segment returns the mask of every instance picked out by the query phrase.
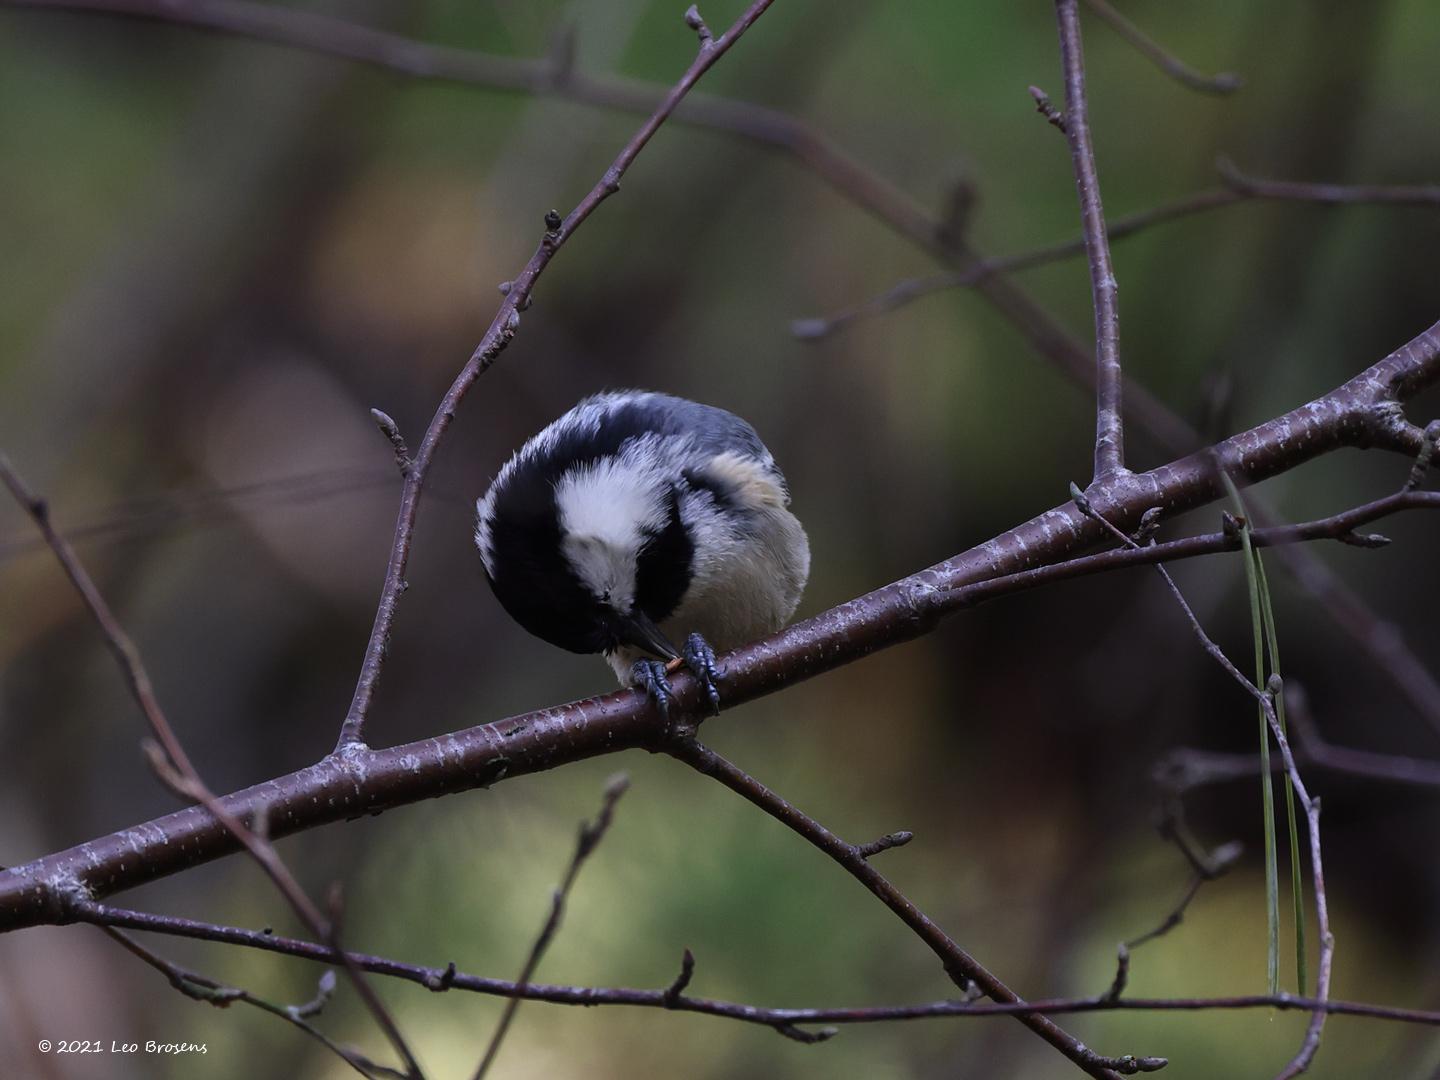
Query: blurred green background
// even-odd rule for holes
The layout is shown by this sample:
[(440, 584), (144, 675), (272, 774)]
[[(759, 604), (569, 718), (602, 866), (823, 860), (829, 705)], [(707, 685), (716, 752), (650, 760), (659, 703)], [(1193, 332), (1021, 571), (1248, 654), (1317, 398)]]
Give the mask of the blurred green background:
[[(0, 444), (53, 507), (145, 654), (170, 717), (211, 786), (226, 791), (305, 765), (330, 750), (349, 699), (389, 546), (399, 480), (366, 410), (385, 408), (414, 441), (539, 237), (543, 212), (575, 204), (638, 122), (579, 104), (417, 81), (319, 56), (156, 24), (0, 9)], [(669, 125), (545, 276), (519, 336), (466, 402), (433, 471), (370, 736), (391, 745), (611, 688), (605, 665), (530, 639), (493, 602), (469, 538), (473, 501), (513, 447), (586, 393), (642, 385), (721, 405), (752, 420), (787, 473), (815, 552), (805, 616), (956, 553), (1060, 501), (1090, 470), (1093, 406), (976, 295), (945, 292), (817, 343), (795, 341), (789, 321), (844, 307), (934, 264), (792, 162), (741, 140)], [(727, 715), (705, 729), (718, 749), (851, 840), (912, 828), (918, 839), (879, 864), (938, 923), (1026, 997), (1096, 993), (1112, 978), (1114, 945), (1157, 924), (1190, 880), (1182, 856), (1154, 833), (1153, 764), (1174, 747), (1253, 750), (1254, 710), (1199, 648), (1153, 575), (1133, 571), (994, 603), (955, 618), (934, 634)], [(890, 1004), (953, 994), (934, 957), (843, 872), (747, 804), (668, 761), (633, 752), (291, 838), (280, 847), (313, 894), (346, 883), (348, 945), (406, 960), (513, 978), (607, 775), (624, 769), (634, 781), (537, 977), (544, 981), (663, 987), (688, 945), (699, 959), (692, 993), (772, 1005)], [(1238, 96), (1207, 98), (1174, 85), (1094, 18), (1085, 17), (1093, 122), (1106, 210), (1118, 216), (1212, 185), (1218, 152), (1260, 177), (1432, 184), (1440, 175), (1440, 10), (1432, 0), (1222, 0), (1198, 6), (1133, 0), (1123, 10), (1197, 67), (1244, 74)], [(782, 0), (702, 83), (703, 91), (790, 110), (929, 207), (967, 176), (980, 194), (970, 237), (987, 251), (1010, 253), (1075, 235), (1078, 219), (1065, 141), (1033, 113), (1029, 83), (1061, 96), (1052, 4)], [(1116, 245), (1127, 372), (1212, 435), (1245, 427), (1326, 391), (1440, 317), (1440, 212), (1254, 203), (1162, 226)], [(11, 865), (173, 809), (137, 753), (141, 721), (77, 600), (14, 506), (0, 501), (0, 862)], [(271, 1016), (192, 1003), (92, 929), (72, 926), (0, 937), (0, 1073), (66, 1077), (351, 1076), (341, 1063)], [(704, 1016), (524, 1005), (494, 1077), (1064, 1077), (1074, 1069), (1012, 1020), (950, 1020), (856, 1027), (817, 1047)], [(1440, 1008), (1436, 793), (1318, 773), (1340, 997)], [(362, 1), (320, 9), (443, 44), (528, 58), (573, 27), (581, 70), (673, 82), (695, 49), (676, 2)], [(1265, 962), (1258, 784), (1253, 778), (1196, 793), (1190, 819), (1205, 843), (1245, 842), (1242, 864), (1201, 893), (1179, 929), (1135, 954), (1133, 995), (1262, 993)], [(1319, 727), (1337, 743), (1434, 758), (1440, 741), (1305, 593), (1273, 573), (1286, 670), (1309, 689)], [(1261, 1012), (1072, 1016), (1063, 1024), (1102, 1052), (1164, 1054), (1173, 1079), (1271, 1075), (1298, 1045), (1305, 1017)], [(1434, 523), (1415, 517), (1386, 523), (1387, 551), (1316, 550), (1438, 670)], [(232, 858), (117, 898), (123, 905), (295, 933), (293, 917), (251, 864)], [(470, 1076), (500, 1012), (498, 1000), (381, 984), (433, 1077)], [(1315, 1077), (1432, 1077), (1440, 1040), (1429, 1030), (1339, 1017), (1329, 1023)], [(1287, 517), (1328, 513), (1394, 490), (1406, 463), (1348, 451), (1265, 485)], [(281, 1002), (312, 997), (317, 966), (239, 950), (155, 940), (167, 956)], [(1243, 578), (1229, 557), (1176, 571), (1211, 633), (1240, 661), (1251, 654)], [(1073, 260), (1027, 273), (1022, 280), (1082, 340), (1091, 335), (1087, 270)], [(205, 1042), (204, 1058), (38, 1057), (36, 1037)], [(344, 983), (321, 1026), (383, 1059), (387, 1051)], [(744, 5), (713, 0), (702, 8), (717, 33)], [(1132, 465), (1165, 460), (1132, 428)], [(1433, 392), (1410, 412), (1421, 424), (1440, 411)]]

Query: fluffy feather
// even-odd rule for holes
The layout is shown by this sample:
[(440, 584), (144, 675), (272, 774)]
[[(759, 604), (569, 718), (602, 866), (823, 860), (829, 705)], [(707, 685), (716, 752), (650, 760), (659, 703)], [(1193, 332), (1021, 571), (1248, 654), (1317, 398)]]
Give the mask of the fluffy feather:
[(662, 394), (621, 390), (586, 399), (532, 438), (508, 461), (477, 506), (476, 539), (492, 589), (506, 610), (532, 633), (573, 652), (604, 652), (623, 684), (630, 680), (633, 662), (650, 653), (623, 639), (624, 620), (639, 613), (654, 622), (673, 643), (696, 631), (722, 651), (778, 629), (794, 612), (809, 573), (809, 549), (803, 528), (789, 511), (785, 480), (751, 426), (729, 412)]

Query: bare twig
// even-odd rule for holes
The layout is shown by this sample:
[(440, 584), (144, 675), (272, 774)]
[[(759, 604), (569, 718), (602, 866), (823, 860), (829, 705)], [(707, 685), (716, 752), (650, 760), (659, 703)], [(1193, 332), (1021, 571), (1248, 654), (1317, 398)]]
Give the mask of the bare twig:
[[(388, 469), (346, 467), (299, 473), (285, 477), (236, 485), (173, 490), (152, 496), (124, 501), (104, 508), (85, 521), (66, 529), (67, 540), (73, 545), (92, 541), (125, 538), (156, 531), (177, 523), (217, 515), (238, 507), (264, 507), (282, 504), (303, 504), (308, 507), (330, 498), (360, 490), (391, 486), (395, 473)], [(48, 550), (45, 538), (27, 533), (0, 539), (0, 563), (24, 554)], [(468, 503), (472, 500), (455, 497), (456, 503)]]
[(400, 1077), (405, 1075), (380, 1065), (335, 1042), (308, 1021), (309, 1017), (318, 1014), (333, 992), (335, 976), (329, 971), (321, 978), (316, 998), (300, 1006), (281, 1006), (256, 996), (243, 989), (229, 986), (169, 961), (111, 926), (98, 923), (99, 928), (133, 955), (165, 976), (173, 988), (188, 997), (219, 1007), (226, 1007), (237, 1001), (280, 1017), (323, 1045), (356, 1072), (372, 1080), (376, 1077)]
[(661, 1003), (667, 1008), (676, 1008), (682, 997), (684, 991), (689, 985), (693, 977), (695, 965), (695, 959), (691, 950), (687, 947), (683, 952), (680, 970), (675, 979), (664, 992)]
[[(1127, 546), (961, 586), (945, 593), (940, 603), (943, 611), (966, 606), (1059, 581), (1123, 567), (1166, 563), (1200, 555), (1239, 551), (1242, 547), (1238, 536), (1225, 531), (1139, 546), (1100, 515), (1090, 514), (1125, 540)], [(1440, 509), (1440, 492), (1409, 492), (1395, 493), (1326, 518), (1296, 524), (1252, 530), (1251, 542), (1258, 547), (1280, 547), (1304, 541), (1340, 540), (1353, 534), (1355, 529), (1386, 516), (1407, 509)]]
[[(1440, 761), (1414, 756), (1379, 753), (1362, 749), (1334, 745), (1321, 736), (1310, 713), (1308, 700), (1299, 684), (1290, 679), (1284, 687), (1293, 747), (1297, 759), (1308, 768), (1391, 783), (1440, 788)], [(1259, 765), (1256, 755), (1224, 753), (1187, 748), (1178, 748), (1169, 752), (1156, 766), (1156, 777), (1167, 789), (1177, 795), (1202, 786), (1256, 776)], [(1272, 763), (1272, 771), (1282, 771), (1283, 764)]]
[(1203, 885), (1211, 879), (1201, 874), (1196, 874), (1178, 902), (1155, 927), (1120, 945), (1121, 954), (1128, 965), (1129, 951), (1167, 934), (1181, 924), (1185, 913)]
[[(1319, 829), (1321, 805), (1318, 798), (1312, 798), (1305, 787), (1285, 732), (1277, 717), (1274, 704), (1276, 696), (1283, 691), (1279, 684), (1279, 677), (1272, 675), (1268, 692), (1257, 696), (1281, 753), (1291, 785), (1304, 810), (1307, 820), (1317, 927), (1319, 937), (1318, 968), (1316, 979), (1316, 1000), (1322, 1004), (1329, 999), (1335, 943), (1330, 926)], [(1327, 1014), (1324, 1010), (1316, 1010), (1312, 1015), (1305, 1037), (1295, 1056), (1277, 1076), (1275, 1080), (1288, 1080), (1306, 1071), (1319, 1046)]]
[[(455, 82), (505, 91), (552, 95), (598, 107), (645, 115), (662, 99), (661, 87), (631, 80), (582, 76), (562, 57), (521, 60), (432, 45), (306, 11), (235, 0), (2, 0), (15, 6), (90, 11), (166, 21), (348, 58), (414, 78)], [(965, 270), (988, 260), (884, 178), (853, 160), (813, 127), (784, 112), (762, 106), (690, 94), (675, 113), (673, 121), (726, 133), (787, 154), (849, 201), (942, 262)], [(1284, 563), (1320, 599), (1325, 609), (1427, 720), (1440, 730), (1440, 686), (1388, 625), (1320, 563), (1301, 549), (1289, 548)], [(998, 273), (975, 280), (975, 287), (1039, 354), (1079, 386), (1094, 391), (1095, 359), (1022, 289)], [(1169, 452), (1183, 454), (1201, 445), (1195, 431), (1142, 386), (1127, 380), (1124, 396), (1125, 412)], [(1381, 202), (1403, 203), (1395, 189), (1351, 188), (1338, 200), (1333, 186), (1287, 185), (1291, 197), (1327, 203), (1360, 201), (1356, 196), (1373, 191)], [(1440, 204), (1440, 188), (1408, 188), (1414, 203)], [(1261, 509), (1252, 499), (1252, 512), (1259, 518)]]
[(1229, 158), (1221, 156), (1216, 163), (1217, 169), (1228, 188), (1240, 194), (1254, 198), (1336, 205), (1374, 204), (1432, 208), (1440, 205), (1440, 185), (1345, 185), (1259, 179), (1242, 173)]
[[(120, 668), (131, 695), (136, 702), (174, 770), (183, 775), (194, 776), (195, 770), (161, 710), (151, 681), (133, 642), (120, 626), (109, 606), (67, 541), (53, 527), (47, 502), (29, 489), (4, 454), (0, 452), (0, 478), (16, 500), (31, 518), (100, 629), (106, 643)], [(198, 795), (187, 793), (190, 798), (199, 801)]]
[(1323, 738), (1315, 725), (1308, 697), (1300, 683), (1291, 680), (1286, 682), (1284, 692), (1295, 753), (1302, 761), (1323, 769), (1395, 783), (1440, 787), (1440, 761), (1402, 755), (1386, 754), (1333, 745)]
[(940, 235), (942, 242), (948, 245), (963, 243), (981, 197), (977, 187), (969, 172), (963, 172), (945, 186), (941, 211), (939, 215)]
[(396, 464), (402, 478), (408, 476), (412, 465), (407, 444), (393, 419), (383, 411), (371, 408), (371, 415), (382, 433), (386, 436), (391, 444), (395, 457)]
[(1185, 913), (1205, 883), (1210, 879), (1203, 875), (1197, 874), (1192, 878), (1191, 882), (1180, 899), (1172, 909), (1156, 926), (1121, 945), (1122, 954), (1128, 958), (1129, 951), (1167, 934), (1182, 923)]
[[(1440, 187), (1389, 185), (1339, 185), (1261, 181), (1242, 176), (1226, 158), (1217, 162), (1227, 186), (1202, 190), (1153, 208), (1107, 221), (1107, 235), (1111, 242), (1133, 236), (1150, 228), (1201, 213), (1259, 199), (1332, 207), (1383, 205), (1440, 208)], [(803, 340), (819, 340), (863, 320), (903, 308), (914, 301), (937, 292), (975, 287), (994, 276), (1018, 272), (1085, 254), (1085, 240), (1083, 236), (1014, 254), (973, 260), (961, 269), (902, 279), (881, 293), (825, 316), (796, 319), (791, 326), (792, 334)], [(1193, 437), (1189, 444), (1199, 445)]]
[(408, 469), (380, 600), (355, 691), (337, 742), (337, 752), (364, 747), (364, 728), (375, 686), (380, 676), (398, 601), (404, 590), (404, 580), (421, 493), (437, 447), (468, 390), (501, 353), (519, 328), (520, 313), (528, 307), (535, 285), (558, 250), (604, 200), (619, 190), (621, 180), (641, 151), (698, 80), (772, 4), (774, 0), (754, 0), (724, 34), (710, 41), (701, 33), (701, 47), (695, 59), (582, 200), (562, 219), (553, 210), (546, 216), (544, 236), (523, 270), (510, 282), (492, 324), (444, 396)]
[[(867, 318), (895, 311), (922, 297), (941, 291), (974, 287), (995, 276), (1024, 270), (1085, 254), (1084, 237), (1075, 238), (1020, 253), (974, 260), (961, 269), (904, 279), (873, 297), (828, 315), (795, 320), (791, 327), (793, 335), (805, 340), (819, 340)], [(1112, 241), (1132, 236), (1152, 226), (1208, 210), (1244, 201), (1246, 196), (1224, 188), (1203, 191), (1168, 204), (1107, 222), (1107, 234)]]
[[(665, 728), (642, 694), (623, 690), (605, 698), (549, 708), (444, 736), (368, 753), (354, 765), (336, 757), (224, 798), (225, 807), (244, 818), (264, 812), (277, 836), (447, 793), (466, 790), (583, 758), (653, 744)], [(1221, 533), (1133, 550), (1108, 551), (1030, 570), (1011, 569), (1096, 539), (1077, 510), (1074, 521), (1060, 508), (967, 554), (793, 626), (772, 638), (729, 654), (724, 664), (727, 709), (930, 630), (938, 617), (993, 598), (1053, 581), (1147, 562), (1236, 549), (1236, 538)], [(240, 846), (226, 830), (214, 828), (209, 814), (192, 810), (179, 812), (0, 873), (0, 930), (63, 920), (77, 887), (99, 898), (227, 854)], [(1189, 504), (1179, 489), (1145, 482), (1129, 497), (1108, 502), (1108, 513), (1138, 521), (1153, 498), (1180, 509)], [(1362, 523), (1346, 514), (1329, 520), (1252, 534), (1257, 544), (1329, 535)], [(1440, 507), (1440, 492), (1406, 492), (1367, 505), (1365, 516), (1422, 506)], [(1259, 442), (1246, 436), (1252, 467), (1264, 459)], [(1213, 475), (1210, 465), (1197, 465), (1196, 484)], [(1177, 466), (1167, 466), (1168, 483), (1178, 480)], [(680, 708), (694, 696), (681, 689)], [(1290, 431), (1302, 428), (1302, 416), (1294, 417)]]
[[(943, 931), (866, 860), (859, 847), (848, 843), (718, 754), (684, 733), (667, 742), (662, 749), (678, 760), (727, 787), (802, 837), (837, 863), (897, 915), (940, 960), (948, 976), (963, 992), (975, 985), (996, 1002), (1019, 1002), (1015, 993)], [(1021, 1022), (1092, 1076), (1114, 1077), (1116, 1066), (1108, 1059), (1100, 1059), (1069, 1034), (1041, 1016), (1025, 1013)]]
[(1157, 830), (1163, 838), (1172, 841), (1198, 876), (1208, 881), (1217, 879), (1230, 868), (1243, 852), (1243, 846), (1237, 841), (1231, 841), (1209, 851), (1195, 839), (1188, 826), (1183, 803), (1177, 796), (1178, 792), (1166, 787), (1168, 797), (1163, 805), (1162, 813), (1157, 824)]
[(1182, 923), (1186, 912), (1204, 884), (1220, 877), (1235, 864), (1242, 852), (1242, 845), (1234, 841), (1224, 844), (1212, 851), (1202, 850), (1189, 834), (1183, 819), (1183, 810), (1177, 798), (1172, 797), (1159, 826), (1161, 835), (1174, 842), (1192, 868), (1193, 876), (1190, 883), (1176, 904), (1155, 927), (1121, 944), (1116, 978), (1110, 993), (1117, 997), (1124, 987), (1130, 951), (1167, 934)]
[(1097, 480), (1125, 470), (1122, 412), (1122, 378), (1119, 350), (1118, 287), (1111, 258), (1088, 119), (1083, 51), (1076, 0), (1055, 0), (1066, 95), (1065, 134), (1069, 144), (1078, 193), (1086, 251), (1090, 267), (1096, 334), (1096, 405), (1097, 415), (1094, 476)]
[(903, 830), (884, 835), (870, 842), (857, 846), (856, 851), (860, 857), (867, 860), (884, 851), (903, 846), (911, 842), (914, 838), (913, 831)]
[(713, 35), (703, 19), (696, 5), (692, 5), (685, 11), (684, 20), (686, 25), (696, 32), (701, 50), (707, 49), (713, 46)]
[[(1328, 999), (1333, 961), (1334, 939), (1330, 928), (1319, 831), (1320, 801), (1311, 798), (1301, 777), (1288, 740), (1275, 711), (1274, 700), (1280, 689), (1278, 676), (1272, 676), (1270, 688), (1262, 692), (1240, 672), (1205, 631), (1173, 579), (1161, 565), (1155, 567), (1180, 606), (1202, 646), (1246, 691), (1256, 698), (1264, 712), (1270, 731), (1280, 749), (1290, 783), (1304, 810), (1307, 819), (1317, 926), (1319, 937), (1319, 960), (1316, 984), (1316, 999), (1323, 1004)], [(1297, 1053), (1278, 1075), (1275, 1080), (1290, 1080), (1306, 1070), (1318, 1049), (1326, 1015), (1322, 1009), (1313, 1013), (1304, 1039)]]
[[(629, 780), (625, 775), (616, 775), (607, 783), (598, 815), (594, 821), (581, 823), (576, 848), (560, 884), (554, 892), (548, 917), (532, 947), (515, 985), (522, 992), (528, 985), (544, 953), (560, 926), (566, 902), (582, 865), (602, 840), (611, 823), (616, 803), (628, 788)], [(500, 1020), (474, 1075), (474, 1080), (482, 1080), (493, 1063), (518, 1009), (522, 995), (518, 993), (509, 998)]]
[(1116, 32), (1169, 76), (1191, 89), (1199, 92), (1221, 95), (1233, 93), (1244, 85), (1244, 79), (1234, 73), (1223, 72), (1208, 76), (1196, 70), (1174, 56), (1147, 35), (1105, 0), (1085, 0), (1086, 5), (1099, 17), (1109, 24)]
[(1032, 85), (1027, 89), (1036, 106), (1036, 111), (1045, 118), (1047, 122), (1063, 133), (1068, 134), (1066, 119), (1054, 105), (1046, 92), (1037, 86)]
[(191, 762), (162, 711), (136, 646), (119, 624), (111, 609), (65, 539), (53, 527), (46, 502), (31, 492), (4, 455), (0, 453), (0, 478), (35, 522), (94, 619), (123, 672), (131, 692), (163, 751), (148, 752), (152, 766), (163, 781), (178, 793), (199, 803), (256, 861), (299, 916), (317, 937), (328, 940), (368, 1009), (407, 1067), (407, 1075), (418, 1078), (423, 1074), (395, 1022), (358, 969), (346, 962), (331, 925), (311, 902), (267, 839), (248, 827), (205, 784)]
[(1102, 996), (1107, 1001), (1119, 1001), (1128, 983), (1130, 959), (1130, 954), (1127, 943), (1121, 942), (1117, 948), (1117, 967), (1110, 986)]
[[(513, 982), (457, 972), (453, 964), (441, 969), (360, 953), (349, 953), (352, 960), (369, 973), (403, 980), (428, 989), (442, 980), (455, 990), (577, 1007), (611, 1006), (669, 1009), (773, 1027), (785, 1024), (863, 1024), (932, 1018), (1007, 1015), (1029, 1010), (1062, 1014), (1125, 1009), (1140, 1011), (1171, 1011), (1267, 1008), (1313, 1011), (1440, 1027), (1440, 1012), (1334, 999), (1324, 1002), (1289, 994), (1199, 998), (1106, 1000), (1104, 995), (1087, 998), (1054, 998), (1007, 1005), (963, 999), (948, 999), (920, 1004), (861, 1007), (778, 1008), (670, 994), (670, 990), (559, 985), (531, 983), (523, 988)], [(324, 964), (334, 959), (327, 946), (256, 931), (84, 902), (75, 906), (75, 918), (86, 922), (245, 947)]]

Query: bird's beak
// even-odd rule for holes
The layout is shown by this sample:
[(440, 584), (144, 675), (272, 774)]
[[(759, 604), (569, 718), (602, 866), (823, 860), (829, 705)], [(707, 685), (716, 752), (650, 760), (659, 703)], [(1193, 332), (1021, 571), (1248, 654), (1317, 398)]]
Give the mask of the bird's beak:
[(631, 614), (618, 617), (616, 630), (621, 643), (643, 649), (668, 661), (679, 658), (680, 654), (649, 617), (641, 611), (635, 610)]

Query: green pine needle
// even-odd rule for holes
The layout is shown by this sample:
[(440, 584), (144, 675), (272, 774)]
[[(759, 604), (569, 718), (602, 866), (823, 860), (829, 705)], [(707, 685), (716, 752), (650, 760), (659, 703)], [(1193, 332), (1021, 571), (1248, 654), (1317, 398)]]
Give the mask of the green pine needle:
[[(1248, 596), (1250, 602), (1257, 688), (1267, 687), (1266, 654), (1268, 644), (1272, 670), (1278, 675), (1278, 649), (1267, 583), (1259, 555), (1251, 542), (1250, 527), (1240, 495), (1228, 474), (1222, 471), (1222, 479), (1240, 517), (1240, 531)], [(1264, 707), (1257, 706), (1259, 726), (1265, 860), (1267, 935), (1267, 985), (1270, 994), (1279, 993), (1279, 915), (1278, 848), (1275, 825), (1273, 784), (1270, 756), (1270, 733)], [(1296, 913), (1301, 911), (1302, 897), (1299, 885), (1298, 843), (1292, 791), (1286, 783), (1292, 869), (1292, 888)], [(1304, 985), (1304, 958), (1303, 926), (1297, 917), (1297, 961), (1302, 990)]]
[[(1287, 779), (1285, 788), (1290, 861), (1293, 917), (1296, 937), (1297, 994), (1305, 995), (1307, 984), (1307, 961), (1303, 874), (1300, 861), (1298, 829), (1293, 783)], [(1281, 691), (1276, 693), (1274, 699), (1280, 730), (1288, 736), (1281, 670), (1278, 648), (1278, 633), (1272, 607), (1267, 576), (1258, 549), (1254, 556), (1266, 633), (1266, 640), (1271, 671), (1280, 682)]]

